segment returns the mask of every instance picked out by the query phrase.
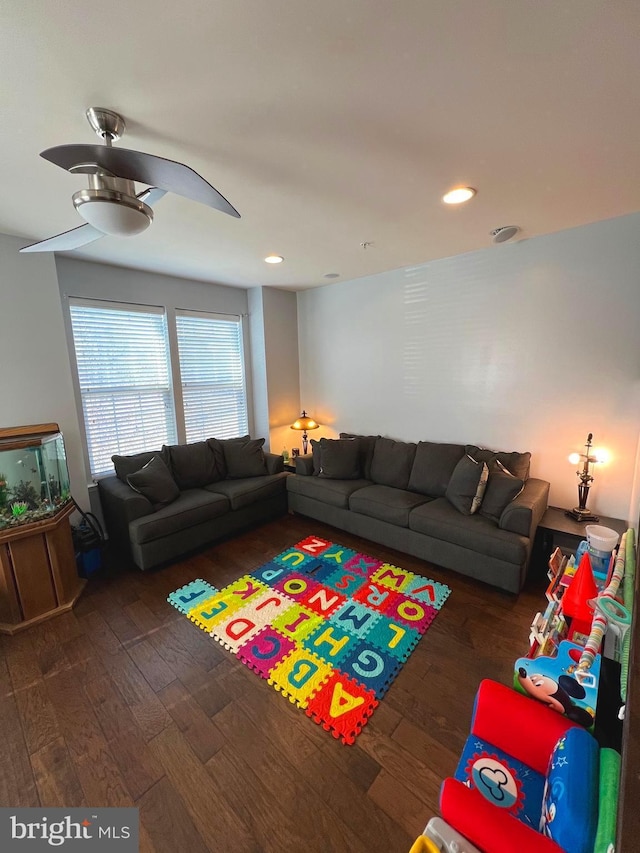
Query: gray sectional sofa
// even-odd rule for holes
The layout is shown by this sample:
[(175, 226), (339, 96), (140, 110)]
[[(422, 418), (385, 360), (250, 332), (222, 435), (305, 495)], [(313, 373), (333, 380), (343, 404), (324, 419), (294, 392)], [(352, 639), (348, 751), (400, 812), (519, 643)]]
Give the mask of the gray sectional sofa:
[(116, 475), (100, 479), (98, 485), (101, 504), (110, 543), (143, 570), (168, 562), (247, 527), (270, 520), (287, 512), (286, 480), (289, 474), (284, 472), (282, 456), (262, 452), (263, 439), (251, 440), (248, 435), (238, 439), (224, 440), (215, 439), (183, 445), (164, 446), (161, 451), (151, 451), (130, 456), (113, 456)]
[(530, 453), (495, 452), (468, 445), (427, 442), (399, 442), (377, 436), (355, 436), (342, 433), (339, 440), (312, 442), (313, 453), (298, 459), (295, 473), (287, 481), (289, 511), (294, 511), (516, 594), (525, 582), (536, 529), (547, 507), (549, 482), (529, 477)]

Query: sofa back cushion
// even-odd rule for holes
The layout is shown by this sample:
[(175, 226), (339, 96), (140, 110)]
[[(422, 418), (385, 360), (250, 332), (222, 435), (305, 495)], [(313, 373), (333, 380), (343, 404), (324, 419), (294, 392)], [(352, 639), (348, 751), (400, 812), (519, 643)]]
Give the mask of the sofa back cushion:
[(322, 478), (352, 480), (361, 478), (360, 456), (361, 452), (360, 440), (356, 438), (350, 439), (333, 439), (321, 438), (319, 442), (320, 469), (317, 475)]
[(371, 464), (370, 478), (376, 483), (406, 490), (408, 483), (416, 451), (416, 443), (396, 441), (388, 438), (377, 438)]
[(163, 452), (168, 460), (168, 466), (180, 490), (202, 487), (223, 478), (224, 474), (219, 471), (213, 451), (205, 440), (187, 444), (163, 446)]
[(360, 448), (360, 462), (361, 476), (367, 479), (371, 479), (371, 465), (376, 442), (381, 436), (370, 435), (364, 436), (341, 432), (339, 435), (340, 439), (358, 439)]
[(467, 445), (464, 452), (477, 461), (487, 463), (491, 471), (494, 467), (493, 463), (497, 460), (513, 475), (523, 480), (528, 479), (529, 475), (531, 453), (507, 452), (482, 449), (474, 445)]
[(128, 475), (127, 481), (131, 488), (148, 499), (156, 510), (171, 503), (179, 497), (180, 491), (168, 468), (159, 455), (153, 455), (150, 461), (139, 470)]
[(239, 479), (258, 476), (264, 476), (268, 473), (263, 448), (265, 438), (255, 439), (245, 438), (221, 441), (223, 449), (226, 467), (226, 475), (228, 479)]
[(164, 451), (149, 451), (127, 456), (113, 455), (111, 458), (114, 465), (116, 475), (122, 482), (127, 483), (127, 477), (143, 468), (155, 456), (159, 456), (166, 464), (166, 460)]
[(435, 497), (443, 497), (455, 468), (465, 452), (462, 445), (422, 441), (418, 443), (408, 485), (408, 490)]

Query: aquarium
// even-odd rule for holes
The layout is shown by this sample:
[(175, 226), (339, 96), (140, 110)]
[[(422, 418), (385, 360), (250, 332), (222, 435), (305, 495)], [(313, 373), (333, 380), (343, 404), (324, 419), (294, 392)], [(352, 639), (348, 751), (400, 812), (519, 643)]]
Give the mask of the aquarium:
[(0, 430), (0, 530), (44, 520), (55, 515), (71, 501), (69, 478), (63, 437), (54, 424)]

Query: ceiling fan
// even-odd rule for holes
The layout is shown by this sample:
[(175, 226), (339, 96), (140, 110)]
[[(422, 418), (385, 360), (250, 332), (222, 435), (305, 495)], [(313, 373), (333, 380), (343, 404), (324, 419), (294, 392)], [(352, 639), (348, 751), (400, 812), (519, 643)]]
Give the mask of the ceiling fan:
[[(195, 171), (184, 164), (157, 156), (133, 150), (112, 147), (112, 143), (120, 138), (125, 130), (125, 121), (119, 114), (105, 108), (91, 107), (86, 112), (86, 117), (94, 131), (104, 141), (104, 145), (74, 144), (56, 146), (41, 152), (40, 156), (70, 172), (88, 175), (89, 187), (78, 191), (73, 196), (74, 206), (86, 224), (22, 248), (20, 252), (69, 251), (92, 242), (106, 235), (131, 236), (143, 232), (153, 221), (153, 205), (169, 191), (239, 218), (240, 214), (220, 193)], [(134, 182), (148, 185), (147, 189), (136, 194)]]

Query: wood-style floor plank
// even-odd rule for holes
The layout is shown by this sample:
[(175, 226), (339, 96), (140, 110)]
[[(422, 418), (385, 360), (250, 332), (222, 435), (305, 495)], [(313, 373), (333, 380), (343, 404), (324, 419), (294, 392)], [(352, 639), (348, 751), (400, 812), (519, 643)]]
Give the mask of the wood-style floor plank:
[[(452, 772), (468, 732), (475, 692), (484, 676), (511, 683), (514, 662), (526, 649), (529, 623), (544, 597), (544, 579), (533, 580), (517, 598), (300, 516), (288, 516), (225, 541), (173, 565), (151, 572), (130, 571), (114, 560), (108, 572), (91, 580), (73, 611), (13, 637), (0, 636), (0, 712), (4, 734), (0, 749), (0, 803), (14, 805), (104, 806), (135, 805), (141, 809), (141, 853), (205, 853), (272, 853), (304, 849), (311, 853), (405, 853), (436, 810), (440, 780)], [(344, 747), (166, 602), (168, 593), (200, 576), (220, 589), (312, 533), (451, 585), (452, 595), (397, 677), (354, 745)]]

